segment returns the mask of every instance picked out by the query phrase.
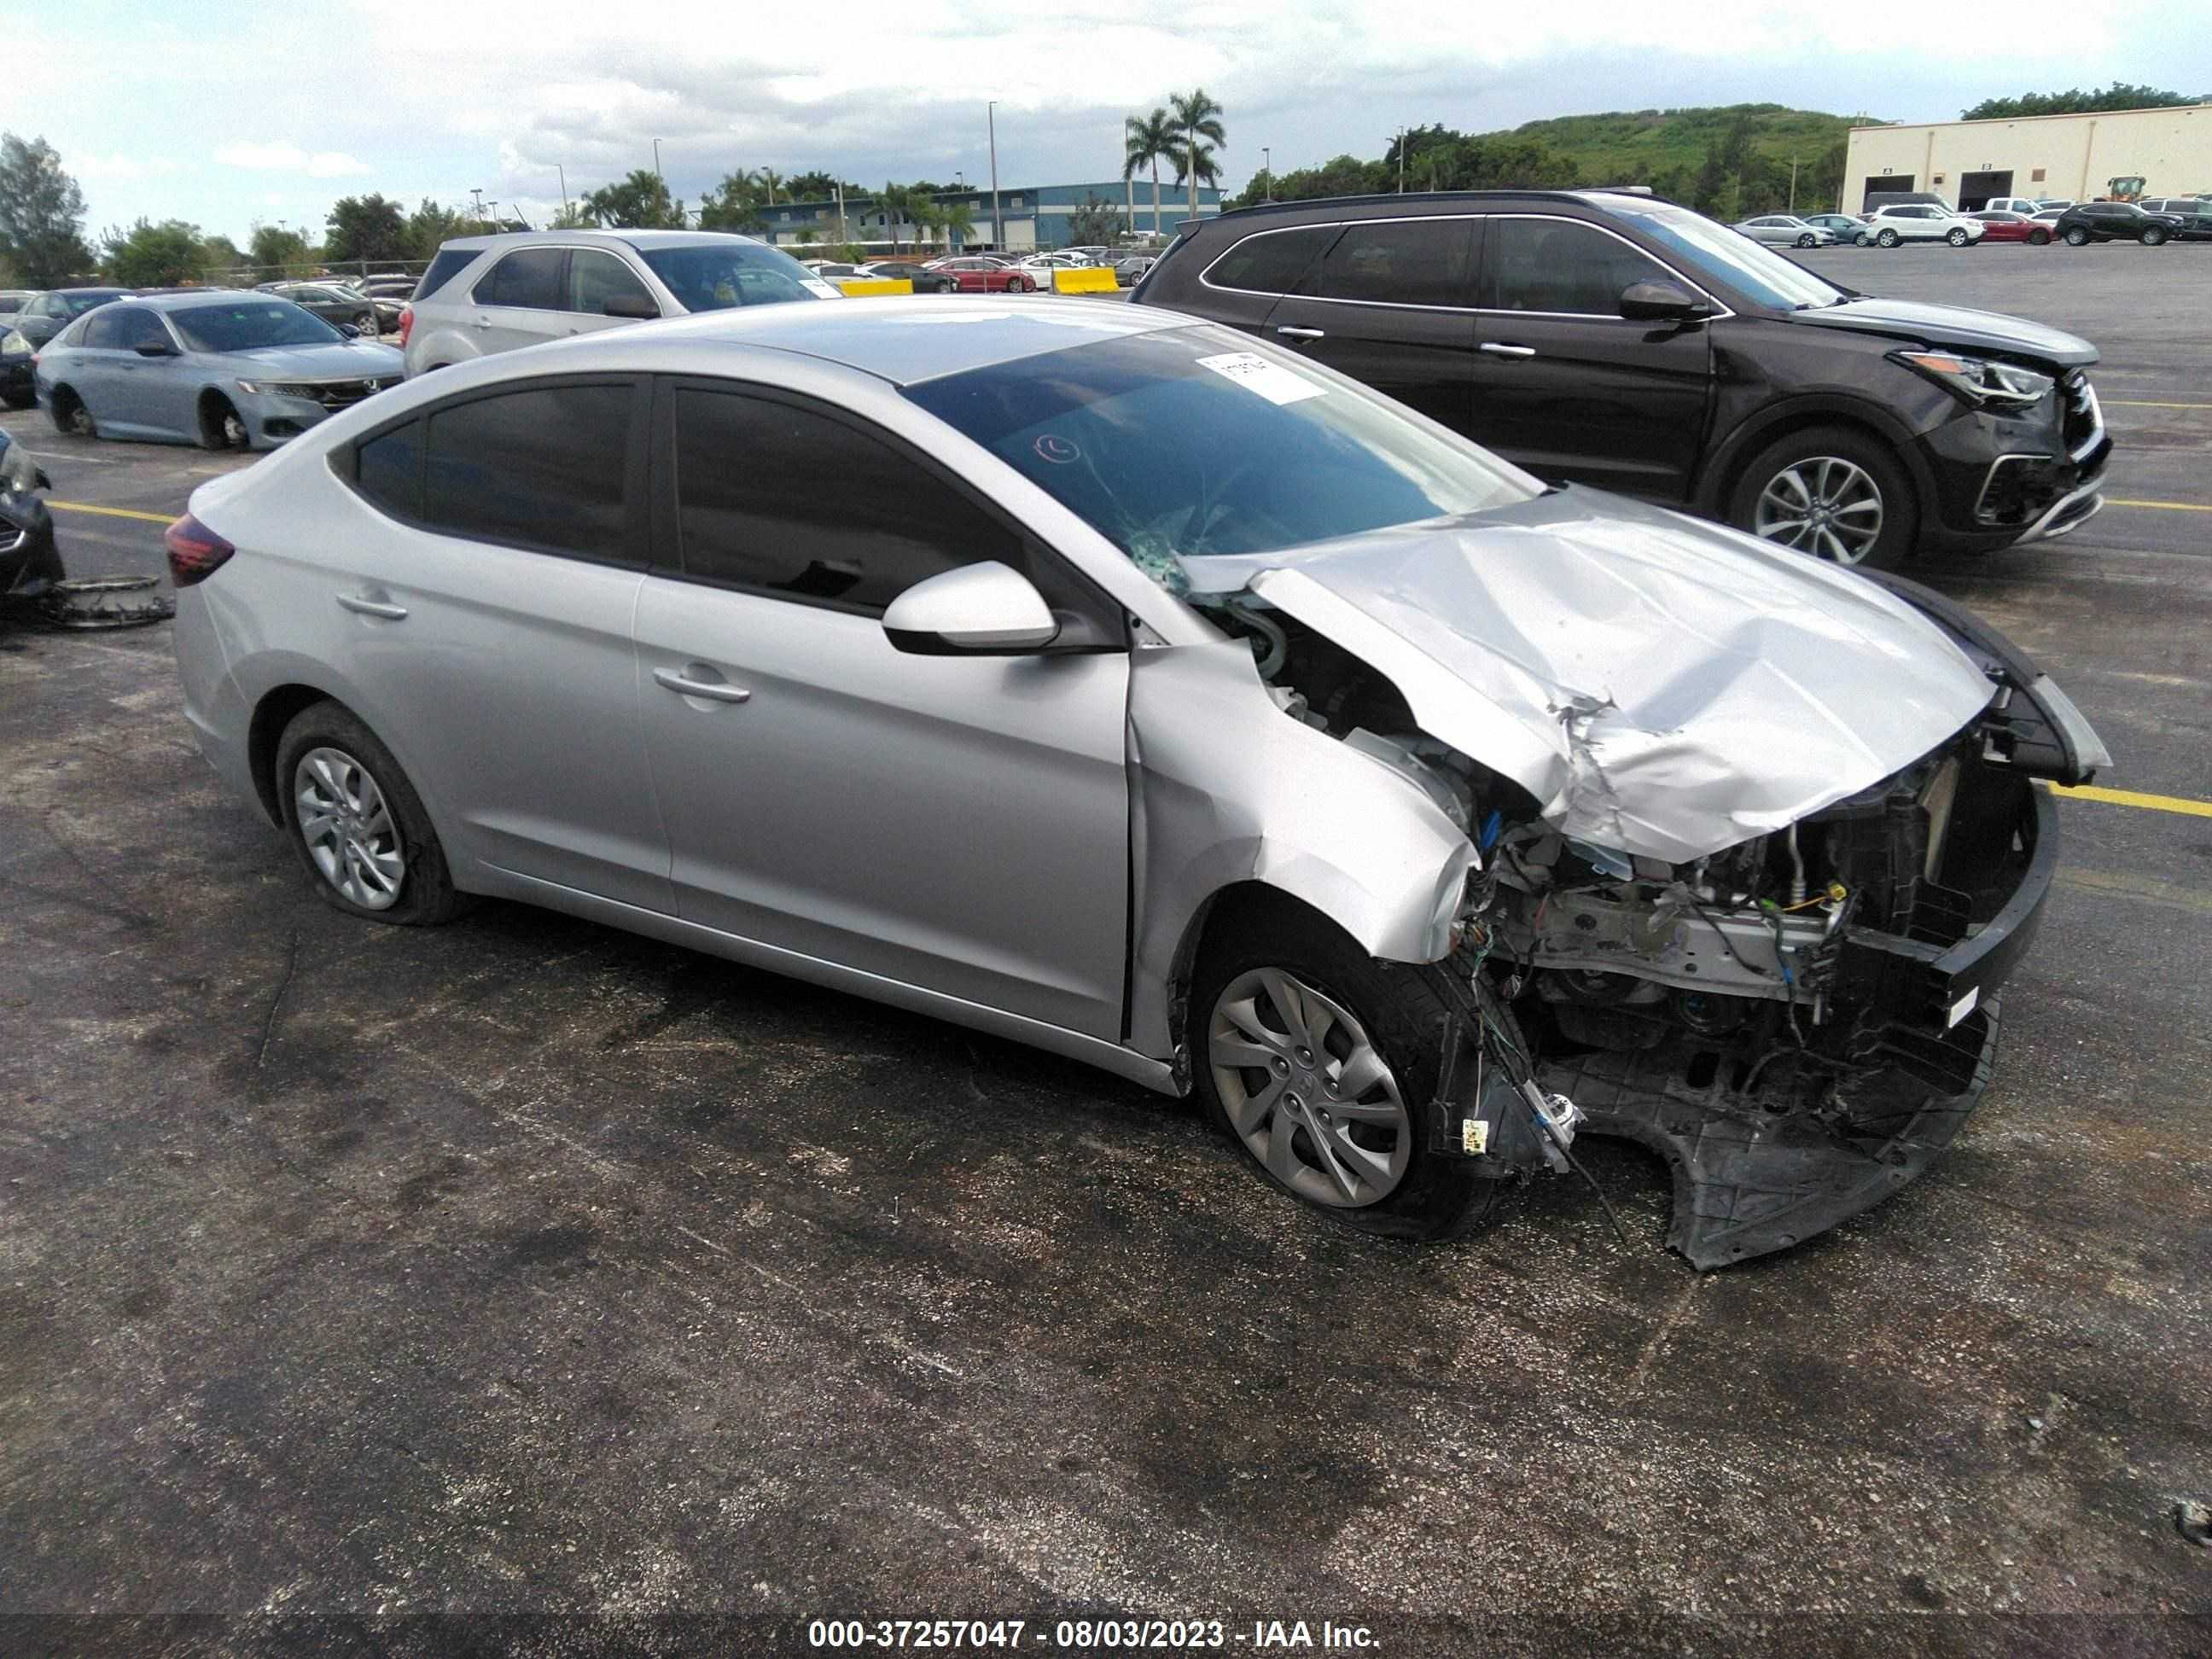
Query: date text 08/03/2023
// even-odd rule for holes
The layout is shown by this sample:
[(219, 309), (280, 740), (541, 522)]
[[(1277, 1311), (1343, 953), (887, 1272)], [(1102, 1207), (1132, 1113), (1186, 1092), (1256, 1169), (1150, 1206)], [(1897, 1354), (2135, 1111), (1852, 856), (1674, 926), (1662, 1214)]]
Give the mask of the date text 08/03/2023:
[(1368, 1626), (1326, 1620), (1255, 1620), (1241, 1629), (1219, 1620), (1062, 1619), (1049, 1625), (1022, 1620), (811, 1620), (806, 1629), (809, 1645), (814, 1649), (1019, 1650), (1026, 1643), (1059, 1651), (1192, 1651), (1240, 1646), (1257, 1650), (1377, 1651), (1376, 1637)]

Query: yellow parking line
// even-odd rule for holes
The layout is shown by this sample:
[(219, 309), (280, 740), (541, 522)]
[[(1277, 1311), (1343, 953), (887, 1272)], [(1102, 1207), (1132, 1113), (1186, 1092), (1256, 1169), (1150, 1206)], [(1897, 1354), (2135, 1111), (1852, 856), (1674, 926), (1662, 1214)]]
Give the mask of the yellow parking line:
[(2108, 506), (2189, 512), (2212, 513), (2212, 505), (2137, 499), (2107, 497), (2105, 503)]
[(2100, 404), (2106, 407), (2145, 407), (2175, 410), (2212, 410), (2212, 404), (2100, 398)]
[(2046, 783), (2053, 794), (2185, 815), (2212, 817), (2212, 801), (2122, 790), (2086, 785), (2070, 787)]
[(50, 507), (60, 510), (143, 520), (167, 525), (173, 523), (179, 515), (175, 514), (159, 514), (136, 509), (50, 500), (47, 504)]

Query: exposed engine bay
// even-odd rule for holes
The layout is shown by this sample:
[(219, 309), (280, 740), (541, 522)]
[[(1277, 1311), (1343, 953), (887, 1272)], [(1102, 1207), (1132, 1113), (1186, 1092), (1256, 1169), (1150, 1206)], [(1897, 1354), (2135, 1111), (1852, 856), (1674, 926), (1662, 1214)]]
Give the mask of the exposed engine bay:
[(1700, 1267), (1717, 1266), (1794, 1243), (1884, 1198), (1948, 1144), (1985, 1081), (1994, 1050), (1997, 985), (2032, 936), (2055, 849), (2047, 799), (2030, 783), (2029, 769), (2066, 740), (2019, 683), (2026, 668), (2000, 640), (1959, 641), (1993, 683), (1984, 713), (1901, 769), (1785, 825), (1680, 863), (1639, 855), (1561, 833), (1528, 788), (1424, 732), (1394, 680), (1281, 609), (1248, 592), (1209, 598), (1204, 608), (1225, 631), (1249, 641), (1258, 672), (1283, 715), (1327, 733), (1417, 783), (1477, 849), (1443, 967), (1468, 990), (1468, 1025), (1481, 1034), (1437, 1108), (1431, 1146), (1478, 1159), (1498, 1176), (1569, 1167), (1575, 1130), (1636, 1139), (1668, 1161), (1675, 1184), (1673, 1245)]

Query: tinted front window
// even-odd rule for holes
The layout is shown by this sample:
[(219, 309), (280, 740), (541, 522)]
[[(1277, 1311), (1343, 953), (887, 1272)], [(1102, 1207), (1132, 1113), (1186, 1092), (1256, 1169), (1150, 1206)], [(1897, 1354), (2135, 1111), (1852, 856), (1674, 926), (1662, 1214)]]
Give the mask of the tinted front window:
[[(155, 313), (141, 307), (115, 307), (112, 315), (112, 337), (110, 343), (118, 349), (131, 350), (145, 344), (169, 345), (169, 337), (160, 319)], [(108, 314), (103, 311), (88, 327), (108, 322)]]
[(516, 308), (556, 310), (562, 307), (562, 275), (565, 250), (547, 247), (516, 250), (500, 260), (474, 287), (471, 296), (478, 305)]
[(1784, 310), (1828, 307), (1845, 300), (1843, 291), (1762, 244), (1735, 234), (1707, 218), (1672, 204), (1613, 196), (1604, 204), (1608, 213), (1656, 242), (1695, 280), (1711, 280), (1743, 293), (1757, 303)]
[(554, 386), (504, 393), (439, 410), (429, 416), (422, 518), (434, 526), (456, 535), (524, 544), (614, 561), (629, 557), (625, 505), (626, 461), (633, 393), (629, 386)]
[(1213, 263), (1204, 276), (1213, 286), (1268, 294), (1290, 294), (1315, 261), (1340, 233), (1339, 226), (1316, 226), (1255, 234), (1243, 240)]
[(421, 517), (422, 483), (422, 422), (417, 419), (357, 446), (356, 485), (374, 503), (387, 511), (410, 519)]
[(677, 475), (680, 558), (685, 573), (791, 597), (879, 611), (908, 586), (946, 569), (994, 558), (1021, 568), (1026, 562), (1018, 538), (955, 489), (892, 447), (829, 416), (783, 402), (745, 395), (685, 389), (677, 394)]
[(610, 299), (627, 299), (658, 308), (641, 280), (619, 258), (600, 250), (581, 249), (571, 252), (567, 310), (594, 315), (605, 315)]
[(481, 250), (447, 249), (439, 252), (419, 282), (413, 289), (411, 297), (417, 301), (428, 298), (442, 288), (477, 258)]
[(904, 394), (997, 456), (1092, 526), (1149, 573), (1174, 584), (1176, 556), (1267, 551), (1391, 526), (1480, 511), (1534, 496), (1541, 486), (1470, 443), (1431, 431), (1395, 403), (1358, 387), (1319, 380), (1296, 360), (1226, 328), (1202, 325), (1114, 339), (941, 378), (908, 388)]
[(344, 338), (332, 326), (290, 301), (269, 296), (257, 296), (234, 303), (198, 305), (173, 312), (169, 319), (190, 350), (216, 353), (236, 352), (269, 347), (318, 345), (340, 343)]
[(653, 248), (641, 251), (645, 263), (687, 310), (695, 313), (752, 305), (823, 298), (805, 286), (806, 282), (820, 280), (789, 256), (763, 245), (733, 240), (713, 245)]
[(118, 316), (112, 313), (105, 313), (88, 319), (80, 332), (76, 343), (89, 349), (114, 349), (120, 345), (121, 327)]
[(1346, 228), (1322, 260), (1315, 292), (1326, 298), (1440, 307), (1471, 304), (1469, 260), (1471, 220), (1392, 220), (1356, 223)]
[[(1592, 226), (1566, 220), (1536, 218), (1498, 218), (1489, 226), (1486, 307), (1491, 309), (1620, 317), (1620, 299), (1624, 289), (1638, 282), (1668, 279), (1668, 272), (1621, 239)], [(1714, 228), (1746, 247), (1757, 246), (1717, 225)]]

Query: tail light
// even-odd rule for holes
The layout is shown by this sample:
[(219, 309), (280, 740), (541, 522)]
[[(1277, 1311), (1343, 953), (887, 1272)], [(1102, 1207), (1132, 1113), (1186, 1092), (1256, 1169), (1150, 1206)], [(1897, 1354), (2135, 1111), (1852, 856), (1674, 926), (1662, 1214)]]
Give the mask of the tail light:
[(407, 345), (415, 319), (410, 303), (402, 307), (398, 320), (397, 338), (399, 347), (404, 349)]
[(174, 586), (180, 589), (204, 580), (228, 560), (236, 550), (232, 544), (216, 535), (189, 514), (175, 520), (165, 532), (163, 540)]

